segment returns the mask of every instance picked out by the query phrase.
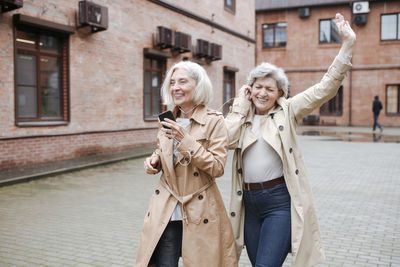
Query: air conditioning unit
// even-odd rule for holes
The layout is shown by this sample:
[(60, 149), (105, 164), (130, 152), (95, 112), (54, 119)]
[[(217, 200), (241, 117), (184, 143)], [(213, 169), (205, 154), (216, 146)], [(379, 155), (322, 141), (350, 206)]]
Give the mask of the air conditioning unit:
[(175, 41), (174, 48), (172, 49), (179, 51), (179, 53), (190, 52), (191, 50), (191, 36), (187, 34), (180, 32), (175, 32)]
[(79, 1), (79, 28), (89, 26), (92, 28), (92, 32), (96, 32), (106, 30), (108, 27), (108, 8), (86, 0), (84, 1)]
[(168, 48), (172, 48), (174, 45), (174, 34), (173, 30), (170, 29), (162, 26), (158, 26), (157, 29), (157, 35), (156, 44), (159, 48), (163, 49)]
[(1, 11), (2, 13), (6, 12), (23, 7), (23, 0), (0, 0)]
[(354, 23), (359, 26), (361, 25), (365, 25), (367, 22), (367, 14), (358, 14), (354, 16)]
[(210, 46), (210, 56), (209, 54), (208, 58), (214, 61), (217, 60), (221, 60), (222, 58), (222, 46), (214, 43), (211, 43)]
[(208, 57), (210, 55), (209, 48), (209, 42), (201, 39), (197, 39), (196, 56), (201, 57)]
[(310, 8), (308, 7), (302, 7), (304, 8), (299, 8), (298, 10), (298, 14), (299, 18), (306, 18), (310, 17)]
[(354, 2), (353, 5), (353, 14), (358, 14), (369, 13), (370, 9), (369, 8), (369, 2), (367, 1), (364, 1), (360, 2)]

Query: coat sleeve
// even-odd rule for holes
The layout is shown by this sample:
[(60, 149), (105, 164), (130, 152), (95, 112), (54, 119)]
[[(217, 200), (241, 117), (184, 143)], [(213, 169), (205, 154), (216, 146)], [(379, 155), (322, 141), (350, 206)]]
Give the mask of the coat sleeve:
[(336, 95), (339, 88), (347, 72), (351, 67), (351, 65), (343, 64), (339, 59), (335, 58), (334, 62), (332, 64), (329, 68), (327, 72), (323, 77), (321, 81), (313, 86), (302, 92), (294, 96), (289, 102), (292, 112), (298, 122), (304, 117), (323, 104), (328, 101)]
[[(159, 156), (161, 155), (160, 144), (160, 130), (157, 135), (157, 146), (155, 150), (154, 151), (151, 156)], [(157, 169), (162, 169), (162, 166), (161, 159), (160, 157), (159, 166), (158, 164)]]
[(191, 135), (186, 135), (179, 144), (176, 149), (180, 152), (189, 152), (191, 156), (191, 163), (199, 169), (214, 178), (221, 177), (224, 173), (224, 169), (228, 153), (227, 141), (228, 135), (222, 114), (209, 119), (208, 123), (212, 123), (215, 125), (210, 127), (210, 133), (206, 140), (207, 144), (206, 148)]
[(234, 102), (231, 109), (229, 113), (225, 119), (225, 124), (228, 131), (228, 145), (229, 149), (235, 149), (238, 145), (241, 134), (241, 130), (246, 118), (247, 117), (251, 106), (251, 102), (249, 100), (241, 98), (235, 98)]

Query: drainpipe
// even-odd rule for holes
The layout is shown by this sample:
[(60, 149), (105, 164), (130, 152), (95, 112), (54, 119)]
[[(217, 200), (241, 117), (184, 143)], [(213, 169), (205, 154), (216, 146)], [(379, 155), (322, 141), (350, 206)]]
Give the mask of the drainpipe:
[(352, 126), (352, 69), (350, 69), (349, 72), (350, 72), (349, 75), (349, 84), (350, 82), (349, 91), (349, 126)]
[[(350, 69), (349, 72), (349, 108), (349, 120), (348, 125), (351, 126), (352, 126), (352, 69)], [(351, 19), (351, 20), (350, 24), (352, 29), (356, 29), (354, 27), (353, 19), (352, 4), (350, 1)], [(351, 58), (354, 59), (354, 53)], [(355, 60), (351, 60), (353, 61)]]

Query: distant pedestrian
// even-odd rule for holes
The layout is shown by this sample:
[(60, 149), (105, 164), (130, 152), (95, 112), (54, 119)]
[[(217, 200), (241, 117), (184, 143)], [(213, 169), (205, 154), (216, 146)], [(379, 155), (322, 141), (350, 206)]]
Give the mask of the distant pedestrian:
[(320, 82), (291, 98), (288, 98), (288, 79), (283, 70), (269, 63), (262, 63), (250, 72), (247, 82), (240, 90), (239, 97), (235, 98), (231, 111), (225, 119), (229, 135), (229, 148), (235, 150), (233, 159), (231, 203), (230, 208), (231, 219), (239, 256), (244, 244), (253, 267), (269, 266), (274, 267), (281, 267), (290, 251), (292, 255), (292, 267), (308, 267), (323, 262), (325, 258), (309, 179), (296, 134), (297, 123), (305, 116), (335, 96), (347, 72), (351, 67), (350, 60), (356, 37), (348, 22), (338, 13), (336, 17), (336, 24), (343, 41), (339, 53)]
[(383, 128), (381, 124), (379, 124), (378, 120), (379, 114), (382, 108), (382, 104), (379, 98), (377, 94), (374, 98), (372, 108), (374, 118), (373, 131), (375, 131), (377, 125), (381, 132), (383, 131)]
[(203, 267), (207, 266), (224, 267), (238, 267), (234, 238), (232, 228), (221, 196), (214, 179), (223, 175), (228, 152), (227, 131), (222, 113), (207, 109), (206, 104), (212, 100), (212, 85), (203, 67), (195, 63), (187, 61), (182, 61), (171, 67), (166, 76), (162, 89), (164, 103), (170, 108), (176, 121), (166, 119), (162, 123), (157, 138), (158, 147), (152, 155), (145, 160), (144, 167), (148, 174), (155, 174), (162, 171), (160, 180), (151, 198), (148, 211), (145, 216), (138, 252), (134, 266), (139, 267), (155, 266), (160, 267), (177, 267), (180, 256), (184, 266)]

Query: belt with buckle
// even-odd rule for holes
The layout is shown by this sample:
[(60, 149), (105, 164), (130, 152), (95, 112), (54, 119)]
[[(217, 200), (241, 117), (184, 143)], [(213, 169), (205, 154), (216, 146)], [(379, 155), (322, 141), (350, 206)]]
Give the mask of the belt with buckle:
[(247, 191), (265, 189), (270, 188), (276, 185), (280, 184), (285, 183), (284, 176), (281, 176), (281, 177), (271, 180), (260, 183), (243, 183), (243, 189)]

